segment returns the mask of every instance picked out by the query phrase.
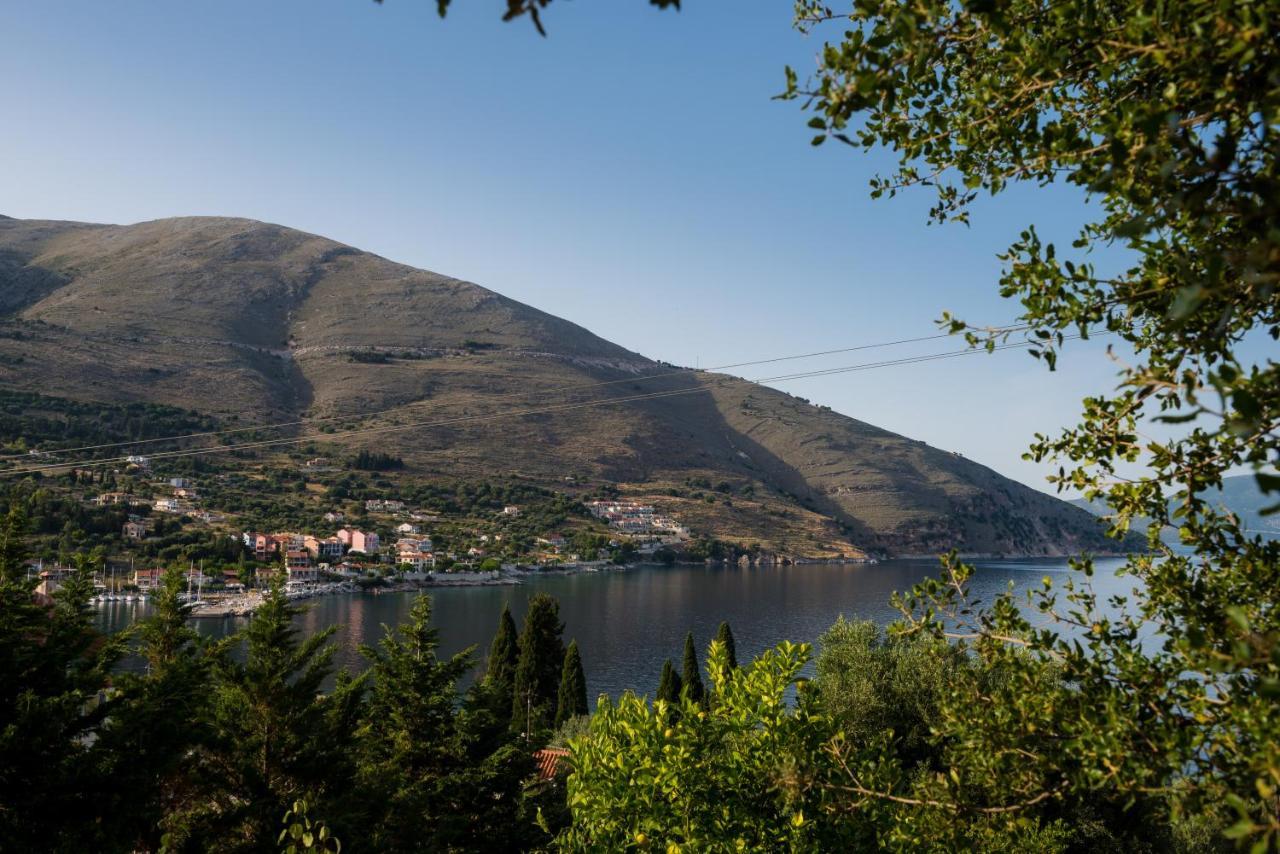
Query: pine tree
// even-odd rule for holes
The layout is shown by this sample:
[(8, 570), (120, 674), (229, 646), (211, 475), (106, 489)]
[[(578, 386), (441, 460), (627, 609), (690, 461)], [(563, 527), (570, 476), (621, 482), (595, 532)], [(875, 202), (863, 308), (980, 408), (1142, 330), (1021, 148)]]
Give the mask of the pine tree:
[[(332, 672), (334, 625), (301, 640), (292, 620), (302, 611), (285, 598), (283, 575), (278, 572), (262, 604), (244, 632), (221, 643), (215, 666), (215, 694), (209, 722), (209, 746), (198, 754), (190, 778), (196, 789), (193, 808), (173, 818), (169, 845), (177, 850), (227, 848), (229, 838), (254, 851), (271, 844), (278, 835), (279, 821), (295, 800), (305, 796), (340, 836), (344, 836), (341, 820), (346, 806), (344, 798), (356, 773), (351, 737), (356, 725), (363, 683), (340, 674), (335, 689), (324, 696), (320, 690)], [(231, 653), (242, 642), (245, 650), (242, 660)]]
[(99, 813), (109, 835), (139, 850), (159, 850), (162, 846), (162, 822), (156, 820), (172, 808), (182, 789), (188, 755), (202, 746), (205, 728), (198, 723), (207, 719), (211, 681), (209, 646), (188, 623), (188, 610), (181, 600), (186, 581), (183, 571), (174, 566), (165, 572), (153, 601), (154, 613), (138, 624), (135, 633), (140, 642), (139, 654), (148, 662), (145, 674), (131, 673), (119, 674), (116, 683), (122, 697), (113, 711), (101, 743), (110, 763), (113, 805), (99, 802)]
[(559, 618), (558, 601), (543, 592), (531, 597), (523, 629), (519, 639), (519, 652), (513, 688), (512, 727), (514, 731), (525, 731), (527, 739), (547, 730), (554, 718), (557, 691), (565, 654), (562, 638), (563, 626)]
[(678, 703), (683, 686), (681, 676), (676, 671), (670, 659), (667, 659), (664, 663), (655, 700), (665, 701), (669, 704), (674, 705)]
[(108, 782), (102, 778), (101, 748), (97, 743), (102, 722), (111, 711), (111, 703), (99, 701), (113, 665), (120, 659), (120, 641), (102, 638), (95, 630), (88, 603), (93, 591), (90, 571), (84, 561), (49, 599), (35, 594), (39, 579), (29, 575), (25, 560), (26, 515), (16, 502), (0, 525), (0, 848), (7, 850), (99, 850), (105, 846), (90, 812), (85, 812), (84, 791), (103, 791)]
[(705, 699), (705, 690), (695, 650), (693, 634), (689, 632), (686, 636), (682, 664), (682, 680), (684, 690), (691, 701), (702, 705)]
[(498, 627), (490, 646), (485, 678), (486, 686), (491, 693), (496, 709), (502, 709), (504, 717), (513, 708), (514, 683), (519, 651), (517, 630), (508, 604), (504, 608), (499, 620)]
[(721, 622), (717, 633), (716, 640), (722, 643), (725, 648), (729, 669), (736, 669), (738, 666), (736, 655), (736, 646), (734, 637), (728, 622)]
[(440, 824), (449, 820), (453, 801), (439, 794), (455, 787), (446, 780), (469, 763), (457, 736), (457, 682), (472, 668), (473, 647), (444, 660), (437, 658), (438, 630), (431, 626), (431, 598), (424, 595), (416, 599), (406, 623), (387, 633), (377, 648), (363, 646), (360, 651), (370, 661), (372, 685), (358, 736), (360, 791), (369, 808), (361, 832), (372, 850), (416, 850), (425, 835), (442, 847), (449, 847), (438, 837)]
[(588, 714), (588, 707), (585, 678), (579, 647), (575, 639), (571, 642), (565, 655), (559, 688), (555, 724), (557, 728), (572, 718)]

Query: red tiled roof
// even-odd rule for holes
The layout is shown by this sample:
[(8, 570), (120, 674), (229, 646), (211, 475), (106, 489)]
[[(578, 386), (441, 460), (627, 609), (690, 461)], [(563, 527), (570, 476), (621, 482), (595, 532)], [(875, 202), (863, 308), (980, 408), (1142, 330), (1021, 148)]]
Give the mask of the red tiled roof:
[(545, 781), (553, 779), (560, 769), (560, 761), (569, 756), (569, 750), (561, 748), (545, 748), (537, 751), (532, 755), (537, 765), (539, 781)]

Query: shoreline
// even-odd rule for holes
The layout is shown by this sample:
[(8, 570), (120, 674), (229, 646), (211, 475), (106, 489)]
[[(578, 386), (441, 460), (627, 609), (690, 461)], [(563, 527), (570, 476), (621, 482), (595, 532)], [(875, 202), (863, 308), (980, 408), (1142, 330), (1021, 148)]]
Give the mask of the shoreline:
[[(286, 594), (290, 600), (314, 599), (325, 596), (358, 594), (371, 595), (416, 593), (436, 588), (467, 588), (521, 586), (526, 580), (542, 576), (564, 576), (603, 572), (624, 572), (643, 568), (656, 569), (707, 567), (746, 569), (774, 569), (790, 566), (850, 565), (873, 566), (883, 561), (854, 561), (814, 560), (801, 562), (758, 562), (745, 565), (730, 561), (678, 561), (671, 565), (649, 562), (635, 562), (624, 564), (577, 564), (526, 570), (508, 569), (490, 573), (445, 573), (376, 584), (361, 585), (354, 581), (332, 582), (316, 585), (312, 588), (287, 590)], [(188, 617), (197, 620), (249, 619), (263, 603), (262, 590), (255, 590), (248, 593), (215, 595), (189, 610)], [(1014, 557), (1001, 556), (987, 559), (1013, 562), (1030, 559), (1061, 560), (1060, 556)], [(887, 559), (887, 563), (899, 559), (907, 560), (936, 559), (936, 555)], [(149, 598), (140, 596), (138, 600), (122, 604), (139, 605), (149, 603)], [(1125, 555), (1100, 556), (1104, 558), (1121, 558)]]
[[(354, 594), (374, 595), (410, 593), (437, 588), (466, 588), (520, 586), (527, 580), (541, 576), (564, 576), (603, 572), (623, 572), (642, 568), (703, 567), (774, 569), (789, 566), (855, 565), (874, 566), (883, 561), (877, 560), (800, 559), (784, 561), (760, 561), (744, 564), (734, 561), (677, 561), (673, 564), (638, 562), (623, 564), (576, 564), (525, 570), (507, 569), (489, 573), (442, 573), (378, 584), (361, 585), (354, 581), (332, 582), (307, 589), (287, 591), (291, 600), (311, 599), (329, 595)], [(190, 617), (198, 619), (248, 618), (261, 606), (263, 597), (260, 591), (212, 599), (189, 613)], [(998, 556), (962, 555), (960, 559), (1001, 560), (1015, 561), (1033, 559), (1062, 560), (1071, 556)], [(884, 560), (937, 560), (939, 555), (906, 555)], [(1125, 557), (1120, 555), (1095, 555), (1100, 558)]]

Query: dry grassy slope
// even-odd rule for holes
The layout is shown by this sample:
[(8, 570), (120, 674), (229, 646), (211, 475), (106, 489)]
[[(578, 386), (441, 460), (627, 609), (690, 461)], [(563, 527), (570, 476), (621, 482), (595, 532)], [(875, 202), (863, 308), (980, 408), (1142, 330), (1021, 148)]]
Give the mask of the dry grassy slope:
[[(571, 475), (581, 480), (678, 485), (692, 475), (758, 486), (753, 501), (685, 507), (705, 531), (733, 538), (736, 526), (772, 520), (771, 530), (745, 536), (793, 553), (837, 554), (855, 548), (820, 517), (838, 518), (858, 546), (898, 553), (930, 552), (956, 545), (969, 552), (1044, 553), (1106, 546), (1089, 514), (1028, 489), (964, 459), (743, 381), (693, 374), (645, 379), (668, 370), (569, 323), (469, 283), (397, 264), (314, 235), (243, 219), (183, 218), (121, 227), (0, 219), (0, 384), (86, 400), (151, 400), (251, 422), (303, 415), (343, 415), (343, 424), (420, 425), (360, 439), (364, 446), (401, 453), (419, 474), (464, 477), (511, 476), (552, 483)], [(700, 387), (696, 394), (463, 424), (438, 422), (589, 400)], [(352, 361), (353, 350), (388, 359), (383, 363)], [(370, 410), (404, 405), (395, 415), (370, 418)], [(605, 381), (608, 387), (573, 388)]]
[(774, 480), (792, 479), (815, 494), (819, 508), (856, 524), (855, 538), (871, 547), (902, 553), (932, 554), (953, 547), (969, 553), (1044, 554), (1103, 547), (1096, 523), (1076, 512), (1078, 508), (1006, 478), (955, 453), (940, 450), (772, 390), (743, 382), (717, 385), (714, 395), (728, 425), (734, 430), (742, 451), (768, 469), (785, 460), (785, 470), (771, 476)]

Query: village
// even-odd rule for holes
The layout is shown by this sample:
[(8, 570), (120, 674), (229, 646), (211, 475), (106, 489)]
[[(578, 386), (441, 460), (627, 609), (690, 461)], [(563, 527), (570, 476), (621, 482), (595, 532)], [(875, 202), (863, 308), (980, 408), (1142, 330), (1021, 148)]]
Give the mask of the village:
[[(552, 529), (531, 533), (524, 505), (508, 504), (459, 519), (396, 497), (369, 498), (325, 511), (316, 525), (290, 530), (262, 530), (235, 525), (247, 516), (210, 503), (196, 477), (153, 475), (148, 457), (132, 456), (124, 473), (131, 489), (113, 489), (82, 497), (86, 506), (125, 513), (118, 537), (122, 544), (142, 550), (162, 531), (170, 538), (183, 531), (202, 530), (222, 543), (221, 551), (232, 559), (198, 559), (193, 555), (181, 563), (188, 601), (195, 616), (234, 616), (251, 614), (265, 589), (278, 580), (291, 598), (347, 592), (405, 589), (437, 585), (518, 584), (527, 573), (588, 571), (654, 560), (660, 552), (679, 548), (690, 539), (690, 531), (676, 519), (659, 513), (650, 504), (616, 498), (591, 500), (577, 505), (582, 521), (566, 521)], [(143, 602), (158, 588), (171, 561), (140, 559), (130, 552), (128, 566), (104, 559), (94, 568), (95, 604)], [(39, 593), (52, 594), (76, 569), (57, 561), (33, 560), (29, 571), (39, 576)], [(308, 469), (321, 469), (322, 458), (306, 461)]]

